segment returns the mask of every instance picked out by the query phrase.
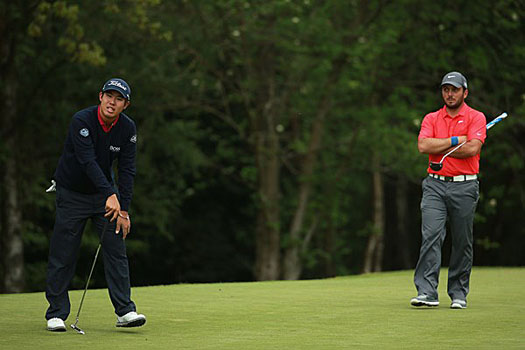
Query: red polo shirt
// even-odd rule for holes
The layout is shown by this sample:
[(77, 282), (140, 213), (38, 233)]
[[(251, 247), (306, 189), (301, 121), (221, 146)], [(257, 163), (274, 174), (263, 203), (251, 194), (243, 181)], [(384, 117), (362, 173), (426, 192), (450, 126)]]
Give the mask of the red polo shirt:
[[(453, 136), (467, 136), (467, 140), (478, 139), (483, 143), (486, 137), (486, 119), (483, 113), (473, 109), (464, 103), (460, 109), (458, 115), (452, 117), (447, 113), (445, 105), (437, 111), (428, 114), (424, 117), (418, 139), (419, 140), (426, 138), (449, 138)], [(428, 173), (433, 173), (446, 176), (467, 175), (479, 173), (479, 164), (480, 154), (464, 159), (452, 158), (449, 154), (443, 163), (443, 168), (437, 172), (429, 168), (427, 169)], [(429, 154), (429, 162), (439, 162), (442, 158), (444, 154)]]
[(100, 111), (101, 106), (99, 105), (97, 110), (98, 118), (100, 124), (104, 131), (104, 132), (108, 133), (111, 129), (118, 121), (120, 115), (116, 117), (115, 121), (111, 124), (108, 127), (105, 123), (102, 118)]

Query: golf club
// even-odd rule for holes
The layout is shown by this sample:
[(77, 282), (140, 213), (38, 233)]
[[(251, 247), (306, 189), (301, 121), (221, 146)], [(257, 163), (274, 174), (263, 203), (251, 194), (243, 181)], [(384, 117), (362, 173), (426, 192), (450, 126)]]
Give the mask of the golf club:
[(100, 239), (93, 262), (86, 284), (81, 300), (78, 311), (76, 316), (76, 320), (74, 324), (71, 324), (71, 328), (72, 328), (80, 334), (84, 335), (85, 333), (84, 331), (77, 326), (77, 324), (79, 321), (79, 317), (83, 303), (89, 284), (92, 275), (97, 259), (101, 246), (103, 238), (109, 223), (109, 219), (107, 219), (104, 224)]
[[(464, 141), (448, 152), (444, 155), (440, 161), (441, 162), (430, 162), (429, 166), (432, 170), (436, 171), (440, 171), (441, 170), (443, 166), (443, 162), (446, 157), (458, 149), (466, 143), (468, 141)], [(506, 112), (504, 112), (486, 125), (486, 129), (488, 130), (496, 124), (508, 116)]]

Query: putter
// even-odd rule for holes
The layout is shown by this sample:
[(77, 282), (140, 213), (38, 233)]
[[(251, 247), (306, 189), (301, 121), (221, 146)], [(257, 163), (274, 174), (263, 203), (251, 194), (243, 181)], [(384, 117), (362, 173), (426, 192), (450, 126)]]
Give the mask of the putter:
[(78, 311), (76, 316), (76, 320), (74, 324), (71, 324), (71, 328), (72, 328), (80, 334), (84, 335), (85, 333), (82, 329), (77, 326), (77, 325), (79, 321), (79, 317), (83, 303), (89, 284), (97, 259), (101, 246), (103, 238), (109, 223), (109, 219), (105, 221), (100, 239), (93, 262), (86, 284), (81, 300)]
[[(429, 165), (430, 168), (435, 171), (439, 171), (441, 170), (443, 166), (443, 162), (446, 157), (458, 149), (466, 143), (466, 141), (464, 141), (453, 149), (445, 154), (440, 161), (441, 162), (430, 162)], [(496, 124), (508, 116), (506, 112), (504, 112), (486, 125), (486, 129), (488, 130)]]
[(444, 155), (440, 161), (441, 162), (430, 162), (429, 166), (432, 170), (436, 171), (440, 171), (442, 169), (444, 160), (447, 156), (455, 151), (466, 143), (466, 141), (464, 141), (453, 149)]

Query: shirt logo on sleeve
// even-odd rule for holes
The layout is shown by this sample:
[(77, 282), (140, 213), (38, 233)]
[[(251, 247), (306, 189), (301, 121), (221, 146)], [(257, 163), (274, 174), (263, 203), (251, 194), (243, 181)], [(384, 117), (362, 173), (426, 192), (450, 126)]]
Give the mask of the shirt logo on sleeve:
[(88, 137), (89, 135), (89, 130), (86, 128), (82, 128), (84, 129), (81, 129), (79, 133), (80, 133), (80, 135), (84, 137)]
[(130, 139), (130, 142), (135, 143), (137, 142), (137, 135), (133, 135)]

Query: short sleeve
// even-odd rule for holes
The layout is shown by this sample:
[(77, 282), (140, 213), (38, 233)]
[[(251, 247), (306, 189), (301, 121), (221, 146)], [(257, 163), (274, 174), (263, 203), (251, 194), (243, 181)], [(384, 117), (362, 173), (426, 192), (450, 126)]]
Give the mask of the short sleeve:
[(468, 136), (468, 140), (477, 139), (484, 143), (486, 136), (486, 119), (483, 113), (479, 112), (472, 116), (471, 123), (470, 123), (467, 136)]
[(422, 122), (421, 127), (419, 134), (418, 139), (419, 140), (427, 138), (431, 138), (435, 137), (434, 128), (434, 119), (435, 119), (432, 114), (427, 114), (424, 118)]

